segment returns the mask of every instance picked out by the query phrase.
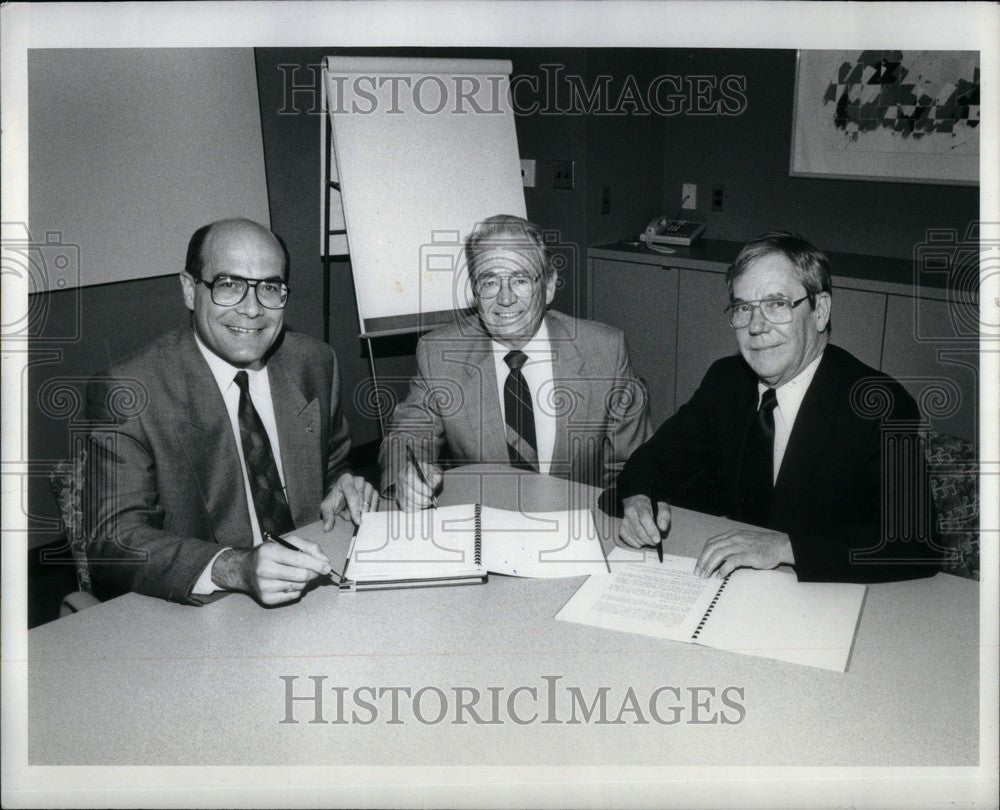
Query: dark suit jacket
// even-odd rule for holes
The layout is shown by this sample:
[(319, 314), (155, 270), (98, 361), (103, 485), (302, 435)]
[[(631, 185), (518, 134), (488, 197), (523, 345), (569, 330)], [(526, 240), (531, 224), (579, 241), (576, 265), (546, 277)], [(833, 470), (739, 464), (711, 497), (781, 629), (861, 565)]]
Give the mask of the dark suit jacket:
[[(938, 567), (942, 552), (935, 538), (935, 522), (915, 402), (896, 381), (865, 365), (839, 347), (828, 345), (797, 415), (775, 485), (769, 527), (789, 534), (800, 581), (880, 581), (933, 575)], [(757, 376), (739, 355), (714, 362), (691, 400), (680, 408), (627, 463), (616, 485), (618, 500), (636, 494), (698, 510), (742, 520), (739, 492), (743, 453), (747, 432), (758, 405)]]
[[(88, 385), (87, 416), (92, 421), (84, 496), (89, 558), (96, 583), (112, 589), (124, 589), (178, 601), (205, 601), (189, 592), (220, 546), (251, 547), (253, 543), (248, 507), (235, 438), (218, 385), (197, 346), (190, 326), (170, 333), (108, 371)], [(350, 442), (347, 424), (341, 411), (339, 375), (334, 351), (325, 343), (285, 331), (267, 361), (287, 493), (292, 516), (297, 525), (318, 520), (320, 502), (345, 468)]]
[[(553, 387), (542, 389), (541, 399), (556, 417), (556, 435), (550, 474), (600, 486), (608, 486), (630, 454), (649, 436), (648, 401), (643, 385), (632, 372), (623, 333), (612, 327), (550, 311), (546, 316), (553, 355)], [(380, 452), (383, 490), (396, 480), (396, 472), (406, 464), (405, 445), (410, 444), (422, 460), (437, 460), (446, 446), (454, 464), (509, 463), (504, 422), (501, 414), (495, 365), (490, 339), (474, 315), (433, 331), (420, 339), (417, 349), (418, 374), (411, 382), (408, 396), (394, 411), (389, 433)]]

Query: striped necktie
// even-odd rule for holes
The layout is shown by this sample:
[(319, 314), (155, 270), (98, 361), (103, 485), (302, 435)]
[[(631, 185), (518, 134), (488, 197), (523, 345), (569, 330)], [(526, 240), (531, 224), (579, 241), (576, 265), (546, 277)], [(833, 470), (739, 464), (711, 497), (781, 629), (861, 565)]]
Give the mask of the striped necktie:
[(518, 349), (508, 353), (504, 359), (510, 370), (504, 388), (504, 400), (507, 444), (510, 462), (513, 467), (539, 472), (534, 418), (531, 394), (521, 369), (527, 359), (527, 355)]
[(266, 532), (275, 536), (290, 531), (294, 526), (266, 430), (250, 398), (248, 373), (242, 369), (235, 376), (235, 381), (240, 390), (238, 417), (240, 436), (254, 507), (262, 535)]

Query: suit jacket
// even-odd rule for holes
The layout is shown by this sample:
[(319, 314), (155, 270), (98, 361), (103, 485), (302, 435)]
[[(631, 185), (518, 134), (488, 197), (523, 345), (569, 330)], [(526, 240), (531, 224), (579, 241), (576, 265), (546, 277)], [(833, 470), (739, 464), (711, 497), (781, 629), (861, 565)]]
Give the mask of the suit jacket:
[[(89, 558), (96, 582), (106, 588), (130, 590), (177, 601), (204, 601), (189, 592), (220, 546), (253, 547), (247, 499), (235, 438), (219, 388), (195, 342), (193, 330), (187, 326), (165, 336), (92, 381), (87, 391), (87, 416), (91, 422), (84, 504)], [(297, 526), (318, 519), (320, 502), (344, 470), (350, 446), (348, 427), (340, 407), (340, 381), (335, 353), (327, 344), (285, 331), (267, 361), (287, 494), (292, 516)]]
[[(789, 534), (800, 581), (881, 581), (933, 575), (941, 559), (916, 404), (895, 380), (865, 365), (841, 348), (828, 344), (798, 412), (774, 488), (771, 517), (768, 527)], [(617, 483), (617, 501), (635, 494), (741, 520), (740, 479), (747, 434), (758, 405), (757, 376), (739, 355), (714, 362), (691, 400), (680, 408), (627, 463)]]
[[(540, 397), (556, 416), (556, 435), (550, 474), (600, 486), (609, 484), (633, 450), (649, 436), (648, 399), (643, 385), (632, 372), (623, 333), (612, 327), (550, 311), (545, 317), (553, 351), (553, 387), (544, 386)], [(383, 491), (395, 481), (397, 471), (407, 463), (405, 447), (411, 445), (421, 460), (438, 460), (445, 446), (455, 464), (484, 463), (509, 464), (504, 421), (501, 411), (495, 365), (490, 339), (475, 316), (461, 318), (422, 337), (417, 346), (418, 374), (411, 382), (408, 397), (394, 410), (390, 430), (380, 452)]]

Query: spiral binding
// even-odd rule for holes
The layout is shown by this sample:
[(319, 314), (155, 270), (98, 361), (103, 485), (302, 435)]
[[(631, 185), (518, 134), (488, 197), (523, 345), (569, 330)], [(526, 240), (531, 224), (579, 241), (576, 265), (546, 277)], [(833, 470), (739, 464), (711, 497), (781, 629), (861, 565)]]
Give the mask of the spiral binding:
[(716, 604), (729, 581), (731, 574), (728, 574), (724, 579), (712, 600), (706, 610), (702, 618), (693, 632), (691, 638), (693, 642), (697, 640)]
[(474, 528), (475, 532), (474, 553), (474, 561), (477, 567), (482, 565), (481, 522), (481, 504), (477, 503), (475, 506), (475, 517)]

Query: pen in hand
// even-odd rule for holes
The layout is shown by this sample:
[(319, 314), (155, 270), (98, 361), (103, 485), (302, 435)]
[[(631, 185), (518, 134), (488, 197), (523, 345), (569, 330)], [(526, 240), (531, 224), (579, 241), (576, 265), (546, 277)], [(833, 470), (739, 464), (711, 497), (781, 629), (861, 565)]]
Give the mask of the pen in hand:
[[(300, 552), (319, 559), (316, 555), (310, 553), (296, 546), (281, 536), (274, 535), (266, 530), (262, 532), (262, 539), (266, 542), (273, 542), (289, 550)], [(323, 556), (323, 562), (329, 565), (329, 561)], [(325, 576), (332, 576), (332, 571)]]
[[(413, 466), (420, 482), (430, 489), (430, 486), (422, 467), (418, 461), (414, 453), (411, 445), (407, 444), (406, 449), (409, 461)], [(436, 497), (431, 489), (431, 502), (432, 508), (437, 508)]]

